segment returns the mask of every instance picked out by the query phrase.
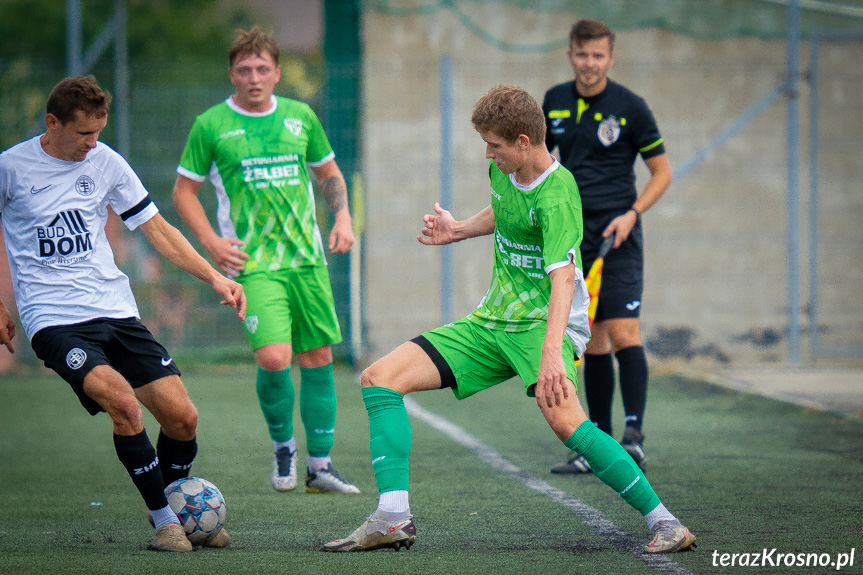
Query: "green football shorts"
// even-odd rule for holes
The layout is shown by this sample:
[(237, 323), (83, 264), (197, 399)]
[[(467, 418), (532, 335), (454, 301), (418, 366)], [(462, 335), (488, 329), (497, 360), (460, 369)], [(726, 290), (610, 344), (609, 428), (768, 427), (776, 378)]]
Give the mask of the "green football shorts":
[[(538, 375), (543, 342), (546, 329), (545, 324), (530, 330), (518, 332), (509, 332), (483, 327), (464, 318), (453, 323), (423, 333), (423, 337), (433, 346), (433, 350), (426, 349), (420, 341), (416, 341), (435, 360), (434, 349), (438, 352), (451, 370), (454, 380), (453, 392), (457, 399), (464, 399), (478, 392), (508, 380), (517, 375), (522, 378), (527, 396), (534, 397), (534, 390)], [(574, 354), (572, 342), (568, 336), (564, 336), (562, 356), (568, 377), (577, 388), (576, 366), (572, 359)], [(444, 377), (444, 386), (448, 383)], [(437, 362), (439, 368), (444, 367)]]
[(246, 319), (244, 323), (246, 334), (253, 350), (274, 343), (292, 344), (294, 354), (341, 342), (342, 338), (334, 304), (334, 300), (327, 266), (308, 266), (262, 273), (255, 273), (237, 278), (244, 288), (247, 301)]

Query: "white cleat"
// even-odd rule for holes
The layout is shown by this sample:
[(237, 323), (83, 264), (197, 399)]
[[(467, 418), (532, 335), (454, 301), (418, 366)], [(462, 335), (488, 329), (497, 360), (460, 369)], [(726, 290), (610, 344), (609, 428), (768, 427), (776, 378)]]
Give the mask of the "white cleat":
[(305, 483), (306, 491), (314, 493), (329, 493), (360, 494), (360, 489), (354, 485), (342, 479), (339, 475), (333, 468), (330, 462), (327, 467), (314, 473), (307, 469), (307, 477)]
[(402, 548), (409, 549), (416, 541), (416, 527), (410, 515), (396, 520), (388, 520), (387, 513), (376, 512), (351, 534), (347, 538), (331, 541), (322, 547), (322, 551), (335, 552), (351, 552), (370, 551), (385, 548), (392, 548), (398, 551)]
[(288, 447), (282, 447), (275, 452), (273, 459), (273, 469), (270, 477), (273, 488), (278, 491), (283, 492), (290, 491), (296, 488), (298, 482), (297, 467), (298, 458), (296, 449), (292, 452)]
[(644, 551), (648, 553), (671, 553), (695, 548), (696, 537), (691, 534), (689, 530), (678, 521), (661, 521), (654, 526), (652, 530), (654, 537), (652, 541), (644, 547)]

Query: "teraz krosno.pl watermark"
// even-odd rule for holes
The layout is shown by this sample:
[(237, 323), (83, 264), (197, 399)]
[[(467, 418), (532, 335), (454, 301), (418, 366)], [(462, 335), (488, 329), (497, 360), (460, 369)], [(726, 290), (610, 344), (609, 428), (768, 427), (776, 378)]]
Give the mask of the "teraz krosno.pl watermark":
[(759, 552), (729, 553), (720, 553), (717, 549), (712, 552), (712, 565), (719, 567), (751, 567), (755, 568), (784, 566), (789, 567), (831, 567), (838, 571), (846, 567), (853, 567), (855, 562), (855, 547), (848, 552), (841, 552), (833, 554), (813, 552), (809, 553), (793, 552), (783, 552), (776, 549), (764, 549)]

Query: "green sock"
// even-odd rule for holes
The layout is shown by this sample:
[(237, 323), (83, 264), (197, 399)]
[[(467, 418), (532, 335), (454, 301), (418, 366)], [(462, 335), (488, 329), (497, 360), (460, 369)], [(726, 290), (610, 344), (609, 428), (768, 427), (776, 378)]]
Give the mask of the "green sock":
[(280, 442), (288, 441), (293, 435), (294, 388), (290, 377), (289, 368), (279, 371), (266, 371), (259, 367), (257, 371), (256, 388), (260, 406), (268, 426), (269, 433), (272, 440)]
[(380, 493), (396, 490), (408, 490), (409, 480), (409, 457), (411, 445), (411, 431), (409, 418), (404, 403), (402, 394), (386, 388), (376, 387), (362, 387), (363, 400), (369, 416), (370, 450), (375, 477)]
[(598, 429), (589, 421), (584, 421), (564, 443), (566, 447), (584, 456), (596, 476), (613, 489), (631, 506), (645, 515), (657, 507), (660, 501), (642, 472), (622, 447), (611, 437)]
[(333, 444), (333, 436), (336, 417), (336, 398), (332, 363), (324, 366), (313, 368), (300, 368), (301, 379), (300, 390), (300, 413), (306, 432), (308, 454), (314, 457), (324, 457), (328, 455)]

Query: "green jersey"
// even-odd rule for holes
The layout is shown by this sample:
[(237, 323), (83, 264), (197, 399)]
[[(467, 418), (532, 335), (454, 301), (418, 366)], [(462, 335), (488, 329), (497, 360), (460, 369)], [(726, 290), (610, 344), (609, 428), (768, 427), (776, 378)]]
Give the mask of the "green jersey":
[(209, 174), (218, 198), (218, 224), (221, 236), (236, 238), (244, 242), (241, 249), (250, 256), (244, 265), (243, 275), (304, 266), (326, 265), (322, 238), (316, 219), (313, 189), (306, 166), (320, 166), (334, 159), (334, 154), (318, 118), (307, 104), (273, 95), (271, 108), (264, 112), (249, 112), (236, 105), (231, 97), (196, 117), (177, 170), (180, 175), (202, 183)]
[(550, 271), (575, 263), (576, 287), (567, 331), (574, 340), (588, 338), (587, 303), (589, 299), (583, 279), (579, 249), (583, 234), (580, 197), (572, 174), (556, 161), (534, 182), (526, 186), (517, 183), (513, 176), (505, 174), (490, 160), (491, 204), (495, 219), (495, 242), (494, 263), (491, 284), (487, 293), (468, 319), (487, 328), (516, 332), (528, 330), (546, 323), (551, 289)]

